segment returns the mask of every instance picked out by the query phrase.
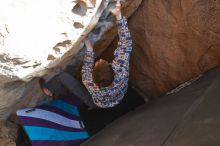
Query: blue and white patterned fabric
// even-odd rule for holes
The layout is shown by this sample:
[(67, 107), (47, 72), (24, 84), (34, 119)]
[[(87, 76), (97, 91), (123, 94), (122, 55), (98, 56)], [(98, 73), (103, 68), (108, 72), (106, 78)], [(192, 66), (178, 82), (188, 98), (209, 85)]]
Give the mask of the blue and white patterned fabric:
[(38, 106), (35, 108), (28, 108), (17, 111), (17, 115), (19, 119), (31, 142), (32, 146), (73, 146), (77, 145), (88, 138), (89, 136), (88, 132), (85, 129), (83, 122), (81, 121), (79, 112), (77, 107), (81, 104), (76, 97), (68, 97), (62, 99), (56, 100), (40, 106)]

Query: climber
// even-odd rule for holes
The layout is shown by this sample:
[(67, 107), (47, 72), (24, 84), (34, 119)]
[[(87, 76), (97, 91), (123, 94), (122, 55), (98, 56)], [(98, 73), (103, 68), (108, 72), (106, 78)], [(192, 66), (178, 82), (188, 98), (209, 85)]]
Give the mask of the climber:
[(62, 72), (55, 76), (47, 82), (42, 78), (39, 79), (40, 89), (41, 87), (42, 92), (48, 96), (53, 97), (57, 97), (59, 98), (63, 88), (68, 90), (68, 93), (75, 95), (77, 97), (84, 103), (90, 108), (88, 109), (98, 108), (97, 105), (95, 105), (90, 95), (84, 86), (76, 79), (73, 76), (66, 72)]
[(127, 22), (126, 18), (121, 15), (121, 7), (120, 0), (117, 0), (115, 8), (110, 11), (116, 18), (116, 21), (118, 29), (119, 39), (118, 46), (114, 53), (114, 60), (110, 63), (102, 59), (99, 60), (94, 63), (94, 53), (91, 41), (88, 38), (84, 41), (87, 48), (84, 58), (84, 63), (82, 69), (82, 80), (86, 88), (87, 88), (91, 95), (95, 104), (99, 107), (104, 108), (108, 108), (113, 107), (120, 103), (124, 96), (127, 91), (128, 86), (129, 74), (129, 64), (130, 54), (132, 50), (132, 41), (130, 33), (128, 29)]

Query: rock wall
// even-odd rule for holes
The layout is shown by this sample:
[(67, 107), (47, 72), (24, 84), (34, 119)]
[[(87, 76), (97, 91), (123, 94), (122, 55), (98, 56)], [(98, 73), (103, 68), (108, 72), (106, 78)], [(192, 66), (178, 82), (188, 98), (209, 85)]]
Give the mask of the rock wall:
[[(131, 68), (130, 85), (137, 89), (142, 94), (151, 98), (156, 97), (199, 74), (200, 74), (214, 67), (220, 63), (220, 0), (156, 0), (144, 0), (141, 5), (129, 21), (129, 27), (131, 31), (134, 44), (133, 45), (133, 50), (130, 64)], [(111, 60), (113, 55), (113, 50), (116, 46), (118, 38), (117, 37), (114, 41), (103, 54), (102, 57)]]

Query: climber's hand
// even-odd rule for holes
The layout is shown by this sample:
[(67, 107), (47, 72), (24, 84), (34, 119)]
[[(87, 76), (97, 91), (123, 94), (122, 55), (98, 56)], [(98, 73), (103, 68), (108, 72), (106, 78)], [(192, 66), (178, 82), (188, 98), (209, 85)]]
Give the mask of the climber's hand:
[(93, 47), (91, 42), (87, 37), (84, 41), (87, 49), (89, 51), (93, 51)]
[(121, 15), (121, 7), (120, 0), (117, 0), (116, 5), (116, 7), (115, 8), (110, 10), (111, 13), (115, 16), (117, 20), (120, 20), (122, 16)]

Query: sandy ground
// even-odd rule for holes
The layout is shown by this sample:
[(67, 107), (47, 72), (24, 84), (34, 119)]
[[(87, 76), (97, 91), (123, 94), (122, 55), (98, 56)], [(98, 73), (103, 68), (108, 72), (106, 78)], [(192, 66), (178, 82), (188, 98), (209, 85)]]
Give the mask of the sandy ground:
[(0, 121), (0, 146), (16, 146), (16, 142), (15, 144), (17, 132), (17, 128), (16, 124), (13, 123), (9, 121), (5, 122), (6, 121)]

